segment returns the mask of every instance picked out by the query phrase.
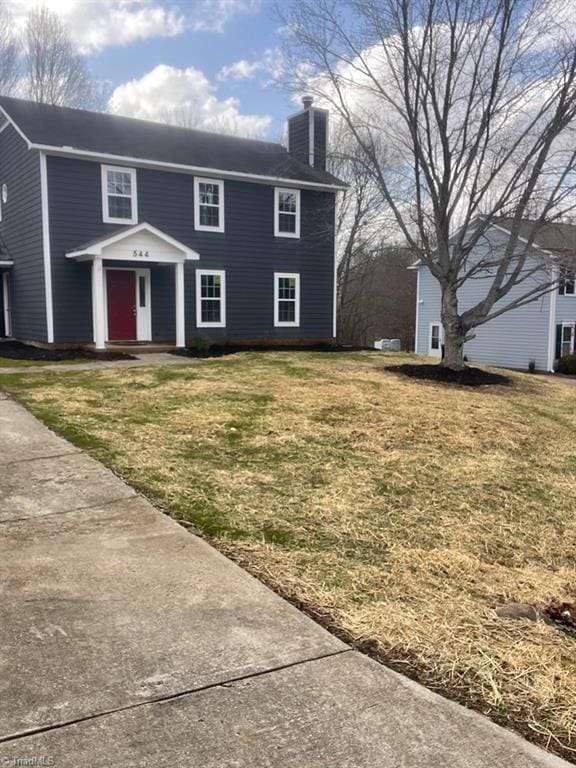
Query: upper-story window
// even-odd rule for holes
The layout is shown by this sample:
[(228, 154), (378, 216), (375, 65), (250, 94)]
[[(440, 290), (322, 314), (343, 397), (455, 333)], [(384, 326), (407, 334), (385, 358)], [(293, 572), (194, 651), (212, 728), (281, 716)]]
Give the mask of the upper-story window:
[(283, 237), (300, 238), (300, 190), (275, 188), (275, 231), (274, 233), (276, 237)]
[(198, 178), (194, 178), (195, 222), (195, 229), (201, 231), (224, 232), (224, 182), (221, 180)]
[(116, 166), (102, 166), (103, 221), (107, 223), (133, 224), (137, 222), (137, 202), (136, 169)]
[(560, 295), (569, 295), (573, 296), (576, 295), (576, 276), (574, 271), (566, 269), (562, 269), (559, 286), (559, 291)]

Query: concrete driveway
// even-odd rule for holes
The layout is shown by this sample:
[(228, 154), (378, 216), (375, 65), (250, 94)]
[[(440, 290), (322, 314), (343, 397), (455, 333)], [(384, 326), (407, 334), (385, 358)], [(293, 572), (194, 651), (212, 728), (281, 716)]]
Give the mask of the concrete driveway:
[(568, 765), (474, 713), (440, 697), (348, 648), (231, 562), (150, 505), (104, 467), (45, 428), (19, 405), (0, 394), (0, 723), (0, 765), (109, 766), (192, 766), (200, 768), (501, 768), (560, 768)]

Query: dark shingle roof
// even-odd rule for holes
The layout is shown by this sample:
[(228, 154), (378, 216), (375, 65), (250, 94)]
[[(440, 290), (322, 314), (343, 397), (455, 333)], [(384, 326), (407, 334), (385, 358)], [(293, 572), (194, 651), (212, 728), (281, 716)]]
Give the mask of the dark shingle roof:
[[(534, 232), (534, 243), (541, 248), (559, 254), (576, 254), (576, 225), (562, 222), (554, 222), (541, 224), (533, 220), (525, 219), (521, 222), (519, 232), (520, 236), (530, 240)], [(501, 218), (495, 222), (510, 232), (513, 222), (511, 218)]]
[(327, 171), (311, 167), (295, 159), (279, 144), (212, 133), (108, 114), (54, 106), (7, 97), (0, 97), (0, 105), (32, 143), (151, 161), (233, 172), (244, 173), (319, 184), (346, 186)]

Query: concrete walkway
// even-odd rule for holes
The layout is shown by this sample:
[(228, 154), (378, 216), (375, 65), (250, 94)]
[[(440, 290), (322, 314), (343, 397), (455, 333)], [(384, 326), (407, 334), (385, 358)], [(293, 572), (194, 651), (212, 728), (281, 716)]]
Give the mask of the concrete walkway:
[(101, 465), (49, 431), (13, 401), (0, 394), (0, 593), (0, 765), (53, 765), (59, 768), (102, 767), (295, 768), (556, 768), (568, 765), (477, 715), (434, 694), (348, 648), (202, 541), (162, 514)]
[(189, 365), (198, 363), (200, 358), (189, 357), (160, 352), (162, 353), (146, 353), (139, 355), (133, 355), (133, 359), (127, 359), (92, 361), (84, 363), (47, 363), (40, 365), (0, 367), (0, 375), (8, 373), (44, 373), (48, 371), (69, 372), (76, 372), (90, 370), (99, 370), (107, 368), (128, 368), (164, 365)]

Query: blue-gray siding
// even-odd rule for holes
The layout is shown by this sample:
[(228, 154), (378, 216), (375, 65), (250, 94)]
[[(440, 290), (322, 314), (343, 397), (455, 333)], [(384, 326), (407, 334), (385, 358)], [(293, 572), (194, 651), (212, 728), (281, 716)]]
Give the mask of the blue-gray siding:
[[(201, 257), (199, 261), (187, 262), (185, 273), (186, 337), (189, 342), (201, 334), (233, 340), (326, 339), (332, 337), (333, 277), (334, 197), (332, 193), (302, 190), (301, 240), (274, 237), (274, 190), (272, 186), (231, 180), (225, 180), (225, 233), (195, 232), (193, 218), (193, 177), (187, 174), (147, 169), (137, 169), (139, 223), (146, 221), (197, 251)], [(52, 156), (48, 158), (49, 196), (56, 342), (84, 342), (92, 340), (90, 266), (65, 259), (64, 254), (90, 240), (118, 229), (118, 225), (104, 224), (102, 218), (100, 163)], [(227, 301), (227, 327), (223, 329), (197, 329), (195, 310), (195, 269), (226, 269)], [(175, 335), (173, 267), (164, 266), (152, 268), (152, 327), (154, 340), (174, 341)], [(299, 328), (275, 328), (273, 322), (273, 275), (275, 271), (296, 272), (301, 274), (301, 324)]]
[(6, 203), (2, 203), (2, 220), (0, 224), (0, 238), (9, 258), (13, 259), (15, 265), (11, 270), (12, 314), (12, 331), (14, 336), (20, 339), (32, 341), (47, 341), (42, 229), (40, 173), (40, 157), (37, 151), (28, 149), (24, 141), (12, 126), (8, 126), (0, 135), (0, 186), (6, 184), (8, 197)]
[(309, 122), (309, 111), (304, 111), (288, 119), (288, 146), (290, 154), (305, 164), (309, 164), (309, 149), (310, 145)]
[[(529, 362), (534, 359), (539, 370), (548, 370), (548, 353), (550, 306), (550, 293), (524, 306), (505, 313), (474, 330), (475, 338), (465, 344), (465, 353), (469, 362), (521, 369), (527, 369)], [(441, 296), (439, 284), (426, 267), (421, 267), (419, 271), (418, 324), (416, 335), (416, 353), (428, 355), (430, 324), (441, 320)], [(467, 280), (459, 292), (459, 303), (462, 310), (473, 305), (487, 293), (491, 277)], [(536, 278), (532, 278), (511, 291), (502, 301), (502, 306), (526, 293), (536, 282)], [(492, 231), (490, 235), (491, 247), (495, 249), (504, 246), (506, 236), (502, 233)], [(542, 280), (548, 279), (542, 274)]]

